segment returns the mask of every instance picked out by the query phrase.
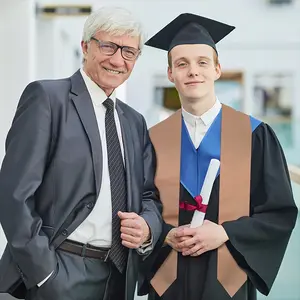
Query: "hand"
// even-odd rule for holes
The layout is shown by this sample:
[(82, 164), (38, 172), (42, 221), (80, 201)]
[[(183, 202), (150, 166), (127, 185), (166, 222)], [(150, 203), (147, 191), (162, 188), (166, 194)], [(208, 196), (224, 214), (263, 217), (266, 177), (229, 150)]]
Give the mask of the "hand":
[(218, 248), (222, 245), (229, 239), (225, 230), (222, 226), (207, 220), (205, 220), (202, 226), (195, 228), (185, 228), (181, 231), (176, 233), (177, 238), (187, 237), (188, 236), (192, 236), (191, 238), (180, 243), (177, 247), (184, 248), (188, 248), (188, 250), (183, 251), (182, 255), (186, 256), (190, 255), (193, 256), (198, 256), (208, 251), (213, 250)]
[(183, 236), (177, 237), (177, 236), (180, 231), (181, 233), (183, 229), (188, 227), (190, 225), (185, 225), (175, 228), (171, 229), (167, 235), (165, 240), (165, 244), (166, 243), (176, 251), (179, 252), (186, 251), (189, 249), (185, 247), (181, 247), (181, 243), (193, 237), (191, 236)]
[(118, 216), (120, 217), (121, 221), (121, 234), (122, 244), (126, 247), (131, 249), (135, 249), (139, 248), (142, 244), (150, 238), (150, 230), (148, 225), (144, 219), (140, 216), (135, 213), (131, 212), (130, 213), (126, 212), (118, 212)]

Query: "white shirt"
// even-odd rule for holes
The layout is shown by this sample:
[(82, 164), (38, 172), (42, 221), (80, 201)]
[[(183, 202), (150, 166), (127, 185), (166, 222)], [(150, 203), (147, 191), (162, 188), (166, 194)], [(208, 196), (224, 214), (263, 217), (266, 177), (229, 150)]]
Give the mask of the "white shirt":
[(201, 116), (196, 116), (191, 114), (182, 108), (182, 113), (185, 124), (187, 128), (192, 141), (196, 149), (198, 148), (201, 142), (209, 128), (220, 111), (221, 107), (221, 104), (217, 98), (216, 101), (212, 108), (211, 108)]
[[(91, 98), (93, 105), (98, 125), (101, 140), (103, 160), (102, 169), (102, 179), (100, 192), (95, 205), (92, 211), (86, 219), (76, 229), (68, 238), (69, 239), (85, 244), (87, 243), (99, 247), (110, 247), (112, 240), (112, 209), (111, 198), (110, 181), (108, 165), (107, 146), (105, 127), (105, 119), (106, 107), (102, 104), (107, 98), (107, 96), (103, 90), (94, 82), (89, 78), (85, 72), (81, 69), (81, 73)], [(120, 143), (123, 159), (124, 161), (124, 150), (123, 146), (120, 122), (116, 109), (115, 108), (114, 113), (117, 131)], [(110, 97), (115, 103), (116, 99), (114, 92)]]

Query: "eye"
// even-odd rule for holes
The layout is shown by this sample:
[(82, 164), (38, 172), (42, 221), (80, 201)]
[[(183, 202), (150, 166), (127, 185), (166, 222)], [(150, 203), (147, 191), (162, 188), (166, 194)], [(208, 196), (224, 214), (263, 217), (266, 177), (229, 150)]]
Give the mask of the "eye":
[(182, 67), (186, 66), (186, 63), (184, 62), (180, 62), (182, 63), (178, 63), (177, 67), (178, 65), (178, 67)]
[(205, 61), (200, 61), (199, 64), (202, 65), (207, 65), (207, 62)]
[(125, 48), (123, 50), (124, 55), (126, 55), (128, 57), (135, 57), (136, 56), (136, 52), (131, 49)]
[(112, 53), (114, 52), (116, 47), (112, 44), (108, 43), (102, 43), (100, 46), (102, 51), (105, 53)]

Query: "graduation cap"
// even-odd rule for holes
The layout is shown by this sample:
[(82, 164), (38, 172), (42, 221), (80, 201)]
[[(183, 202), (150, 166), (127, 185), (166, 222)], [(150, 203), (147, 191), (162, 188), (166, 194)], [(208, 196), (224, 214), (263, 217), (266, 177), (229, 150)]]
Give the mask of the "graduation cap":
[(178, 45), (191, 44), (205, 44), (210, 46), (217, 52), (216, 48), (216, 44), (231, 32), (235, 29), (235, 27), (210, 19), (197, 15), (189, 13), (185, 13), (180, 15), (167, 25), (161, 30), (146, 42), (145, 45), (160, 49), (165, 50), (169, 52), (173, 48)]

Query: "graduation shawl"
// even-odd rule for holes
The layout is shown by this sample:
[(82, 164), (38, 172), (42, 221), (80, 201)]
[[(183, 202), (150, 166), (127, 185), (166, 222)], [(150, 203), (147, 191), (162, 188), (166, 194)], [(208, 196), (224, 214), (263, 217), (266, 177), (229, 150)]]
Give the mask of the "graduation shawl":
[[(197, 162), (203, 165), (199, 168), (206, 171), (210, 162), (210, 157), (204, 154), (214, 152), (214, 156), (221, 161), (220, 174), (219, 224), (249, 215), (251, 151), (251, 141), (252, 131), (259, 123), (250, 117), (227, 106), (223, 105), (219, 114), (209, 129), (199, 147), (216, 147), (212, 149), (203, 150), (204, 155)], [(180, 109), (174, 115), (150, 129), (150, 136), (157, 154), (157, 163), (156, 184), (160, 192), (160, 196), (164, 206), (163, 215), (165, 222), (174, 226), (178, 226), (179, 203), (179, 193), (180, 183), (185, 186), (185, 178), (190, 170), (185, 168), (190, 156), (184, 145), (189, 141), (182, 141), (188, 138), (188, 132), (182, 136), (182, 130), (186, 130)], [(231, 297), (235, 294), (247, 279), (246, 273), (237, 265), (224, 243), (218, 250), (218, 256), (217, 273), (219, 281)], [(163, 294), (177, 277), (177, 252), (173, 249), (150, 282), (159, 295)], [(190, 192), (193, 197), (197, 196), (195, 190), (200, 191), (199, 187), (203, 184), (205, 174), (195, 175), (198, 181), (194, 190)], [(211, 135), (212, 139), (208, 144), (205, 140), (207, 135)], [(181, 157), (181, 150), (185, 153)]]

